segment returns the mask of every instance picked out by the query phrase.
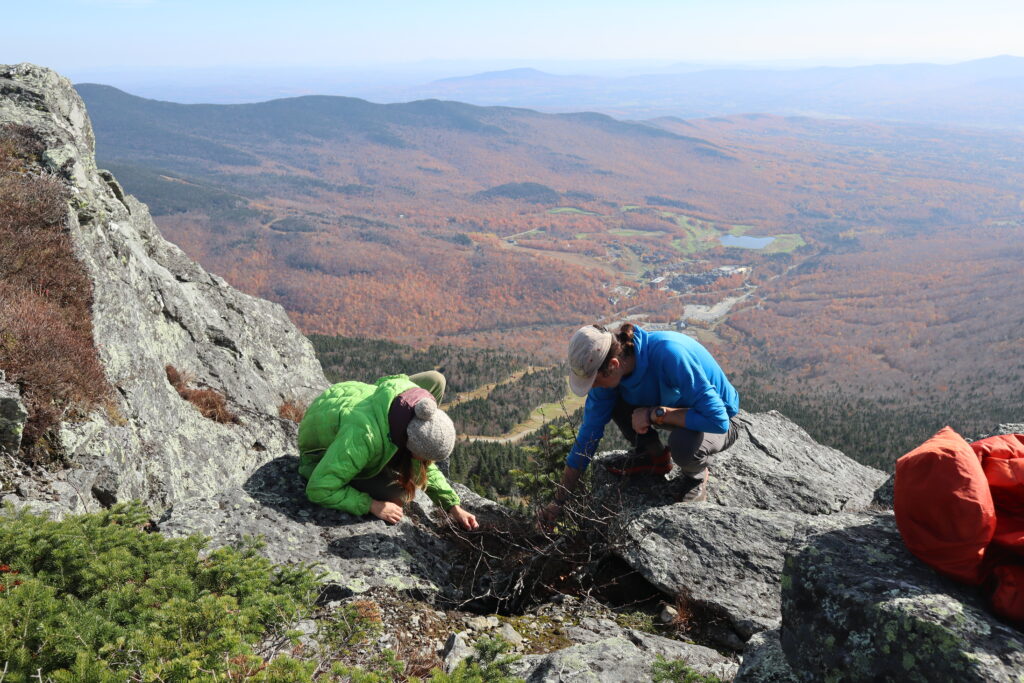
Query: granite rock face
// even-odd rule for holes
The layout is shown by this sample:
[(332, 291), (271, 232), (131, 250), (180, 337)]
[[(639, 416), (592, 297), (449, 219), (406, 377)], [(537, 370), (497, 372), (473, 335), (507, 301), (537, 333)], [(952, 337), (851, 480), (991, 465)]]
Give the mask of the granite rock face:
[[(815, 515), (861, 510), (871, 505), (876, 490), (888, 478), (884, 472), (859, 464), (838, 451), (817, 443), (800, 427), (776, 411), (754, 414), (742, 412), (736, 417), (741, 429), (736, 442), (727, 450), (712, 457), (707, 501), (724, 507), (782, 511)], [(599, 467), (603, 459), (616, 457), (619, 453), (608, 453), (595, 459), (596, 504), (611, 510), (640, 509), (674, 503), (679, 493), (679, 471), (676, 467), (665, 477), (614, 477)]]
[(649, 582), (667, 595), (678, 598), (702, 613), (707, 637), (723, 646), (742, 651), (745, 641), (759, 631), (779, 627), (780, 579), (785, 553), (812, 533), (852, 523), (858, 511), (870, 505), (876, 488), (886, 480), (886, 474), (856, 463), (839, 452), (814, 442), (803, 430), (776, 412), (739, 415), (741, 430), (736, 442), (712, 463), (707, 504), (675, 504), (679, 489), (677, 469), (665, 477), (616, 478), (604, 472), (596, 460), (595, 499), (602, 508), (617, 512), (611, 533), (614, 551)]
[(24, 405), (21, 400), (20, 390), (17, 386), (4, 381), (4, 373), (0, 369), (0, 455), (15, 455), (20, 448), (25, 423), (28, 415)]
[(1020, 681), (1024, 667), (1024, 633), (999, 622), (987, 608), (980, 592), (942, 577), (914, 557), (903, 545), (891, 514), (869, 515), (862, 521), (813, 536), (787, 557), (782, 582), (782, 624), (779, 637), (788, 663), (800, 680)]
[(652, 509), (630, 519), (616, 530), (615, 536), (622, 541), (620, 555), (653, 585), (669, 596), (683, 596), (689, 608), (700, 610), (703, 622), (715, 626), (707, 634), (721, 644), (739, 650), (752, 634), (779, 626), (780, 579), (787, 550), (814, 532), (841, 527), (853, 521), (856, 515), (815, 516), (701, 504), (678, 504)]
[[(446, 551), (446, 544), (436, 531), (431, 518), (406, 516), (399, 524), (390, 525), (371, 516), (359, 517), (309, 504), (304, 493), (304, 480), (297, 474), (298, 457), (286, 456), (274, 460), (256, 470), (241, 486), (225, 488), (213, 495), (191, 497), (168, 510), (159, 522), (161, 532), (171, 536), (186, 536), (197, 532), (209, 537), (213, 546), (238, 544), (246, 537), (260, 536), (264, 545), (262, 553), (276, 563), (298, 562), (314, 566), (324, 574), (324, 581), (341, 586), (347, 593), (361, 593), (373, 587), (388, 587), (401, 591), (414, 590), (421, 594), (435, 594), (446, 585), (451, 566)], [(423, 493), (419, 491), (416, 509), (432, 511), (433, 506)]]
[(622, 634), (593, 639), (544, 655), (527, 655), (513, 665), (513, 673), (531, 683), (550, 683), (632, 681), (651, 680), (653, 665), (659, 655), (667, 660), (684, 660), (691, 669), (702, 675), (713, 675), (729, 681), (737, 669), (736, 663), (719, 654), (715, 650), (629, 629), (622, 629)]
[(797, 679), (788, 662), (782, 649), (778, 630), (760, 632), (752, 636), (743, 652), (741, 664), (732, 683), (797, 683)]
[[(71, 193), (68, 221), (76, 252), (92, 279), (94, 298), (92, 310), (95, 345), (113, 391), (112, 409), (97, 411), (86, 419), (61, 425), (59, 448), (76, 467), (69, 477), (73, 490), (86, 493), (68, 496), (61, 488), (42, 485), (38, 497), (49, 498), (51, 512), (82, 511), (118, 500), (138, 498), (160, 511), (193, 495), (211, 495), (230, 485), (241, 485), (252, 470), (273, 459), (294, 451), (294, 424), (278, 418), (278, 407), (288, 400), (308, 402), (328, 385), (308, 341), (294, 327), (281, 307), (238, 292), (217, 276), (211, 275), (161, 236), (144, 205), (124, 193), (112, 175), (95, 167), (93, 132), (83, 104), (68, 80), (39, 66), (0, 66), (0, 124), (26, 125), (45, 142), (44, 169), (62, 178)], [(203, 417), (194, 406), (180, 398), (165, 376), (167, 364), (192, 376), (196, 388), (211, 388), (226, 396), (229, 408), (240, 416), (240, 424), (220, 424)]]

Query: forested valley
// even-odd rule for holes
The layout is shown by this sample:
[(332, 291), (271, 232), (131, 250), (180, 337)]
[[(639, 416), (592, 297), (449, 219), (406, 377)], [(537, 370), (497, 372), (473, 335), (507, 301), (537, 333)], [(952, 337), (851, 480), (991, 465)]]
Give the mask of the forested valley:
[[(385, 373), (443, 367), (460, 429), (475, 436), (498, 435), (537, 417), (536, 406), (551, 404), (550, 416), (560, 416), (555, 379), (567, 336), (581, 323), (635, 321), (654, 329), (683, 329), (709, 347), (735, 382), (747, 410), (780, 409), (819, 440), (882, 469), (947, 423), (970, 438), (1024, 418), (1024, 321), (1019, 303), (1024, 299), (1024, 136), (1015, 131), (759, 115), (629, 122), (592, 114), (553, 115), (436, 101), (384, 106), (349, 98), (295, 98), (259, 106), (169, 107), (96, 85), (81, 90), (94, 120), (100, 164), (114, 168), (127, 190), (150, 204), (162, 231), (197, 261), (248, 293), (281, 303), (304, 332), (360, 338), (363, 351), (350, 346), (324, 363), (333, 378), (376, 379), (377, 370), (361, 376), (358, 360), (387, 355)], [(500, 349), (478, 358), (463, 348)], [(401, 352), (377, 339), (412, 345)]]

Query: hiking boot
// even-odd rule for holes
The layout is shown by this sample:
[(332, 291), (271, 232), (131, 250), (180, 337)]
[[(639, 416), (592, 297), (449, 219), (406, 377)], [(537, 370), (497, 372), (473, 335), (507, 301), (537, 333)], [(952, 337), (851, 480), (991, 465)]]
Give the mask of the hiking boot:
[(634, 450), (605, 464), (606, 471), (618, 476), (629, 476), (645, 474), (661, 475), (667, 473), (672, 469), (673, 465), (669, 448), (665, 447), (659, 454), (653, 456), (648, 453), (638, 453)]
[(680, 477), (683, 481), (684, 487), (682, 491), (677, 498), (677, 502), (690, 503), (703, 502), (707, 500), (707, 483), (710, 473), (705, 473), (704, 479), (696, 479), (688, 476)]

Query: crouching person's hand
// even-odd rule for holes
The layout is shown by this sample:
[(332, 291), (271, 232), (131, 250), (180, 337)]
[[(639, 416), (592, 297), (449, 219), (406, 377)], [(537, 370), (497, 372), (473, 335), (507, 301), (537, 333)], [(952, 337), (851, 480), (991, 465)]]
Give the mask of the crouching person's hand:
[(550, 531), (555, 525), (562, 514), (563, 504), (553, 501), (547, 505), (538, 509), (536, 514), (538, 527), (545, 531)]
[(465, 529), (469, 531), (477, 530), (479, 526), (475, 516), (462, 508), (458, 504), (447, 511), (452, 520), (460, 525)]
[(370, 511), (373, 515), (388, 523), (394, 524), (400, 522), (403, 516), (403, 511), (401, 506), (389, 501), (384, 501), (372, 500)]

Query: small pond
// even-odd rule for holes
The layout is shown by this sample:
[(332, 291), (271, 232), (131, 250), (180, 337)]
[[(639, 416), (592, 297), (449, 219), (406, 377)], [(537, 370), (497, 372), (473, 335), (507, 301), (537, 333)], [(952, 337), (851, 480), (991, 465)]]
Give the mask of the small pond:
[(719, 238), (723, 245), (729, 247), (738, 247), (752, 249), (760, 249), (765, 247), (773, 241), (776, 237), (763, 237), (724, 235)]

